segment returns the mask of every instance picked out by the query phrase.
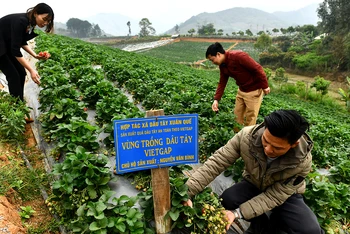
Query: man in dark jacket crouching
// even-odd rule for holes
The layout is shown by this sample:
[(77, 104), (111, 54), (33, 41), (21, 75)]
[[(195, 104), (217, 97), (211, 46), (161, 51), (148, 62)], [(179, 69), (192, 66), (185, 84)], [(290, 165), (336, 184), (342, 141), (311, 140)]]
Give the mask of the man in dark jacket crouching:
[[(278, 230), (282, 230), (290, 234), (294, 233), (307, 234), (319, 234), (324, 233), (319, 224), (315, 215), (305, 203), (301, 194), (305, 191), (305, 178), (311, 169), (312, 163), (311, 151), (313, 143), (309, 136), (305, 133), (309, 126), (308, 122), (297, 112), (293, 110), (278, 110), (265, 117), (264, 122), (259, 125), (245, 127), (230, 140), (227, 144), (216, 151), (187, 181), (189, 195), (193, 196), (201, 191), (221, 173), (234, 163), (241, 156), (244, 162), (243, 180), (226, 189), (221, 196), (223, 205), (229, 222), (227, 230), (235, 219), (244, 219), (250, 221), (252, 226), (245, 233), (253, 233), (252, 230), (256, 230), (259, 222), (263, 219), (266, 224), (264, 228), (259, 227), (258, 233), (274, 233)], [(271, 214), (268, 219), (265, 213), (269, 210)], [(193, 206), (189, 199), (185, 205)]]

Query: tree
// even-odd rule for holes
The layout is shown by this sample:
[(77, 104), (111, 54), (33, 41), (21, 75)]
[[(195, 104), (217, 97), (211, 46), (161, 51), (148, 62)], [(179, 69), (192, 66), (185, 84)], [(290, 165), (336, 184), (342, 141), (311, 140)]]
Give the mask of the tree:
[(281, 33), (284, 35), (288, 32), (288, 30), (283, 28), (280, 28)]
[(223, 29), (219, 29), (218, 31), (218, 35), (222, 36), (223, 34)]
[(131, 35), (131, 24), (129, 20), (127, 23), (127, 25), (129, 29), (128, 37), (129, 36)]
[(350, 1), (346, 0), (324, 0), (320, 5), (317, 10), (318, 16), (321, 20), (319, 24), (322, 29), (324, 33), (331, 33), (344, 35), (350, 32), (350, 24), (349, 26), (350, 18)]
[(202, 25), (202, 26), (198, 28), (197, 33), (200, 35), (215, 35), (216, 28), (215, 30), (214, 25), (213, 23), (209, 23), (206, 25)]
[(287, 31), (290, 35), (291, 34), (295, 32), (295, 28), (293, 26), (289, 26), (287, 29)]
[(261, 51), (267, 51), (268, 49), (272, 44), (272, 40), (270, 36), (264, 33), (262, 34), (258, 37), (257, 41), (254, 45), (255, 48)]
[(90, 34), (92, 30), (92, 25), (87, 21), (83, 21), (77, 18), (71, 18), (67, 21), (66, 26), (67, 24), (67, 29), (75, 36), (81, 38), (87, 37), (91, 35)]
[(238, 30), (238, 35), (243, 36), (244, 36), (244, 33), (241, 29), (239, 32)]
[(176, 34), (180, 34), (180, 30), (178, 25), (176, 24), (175, 28), (175, 32)]
[(256, 34), (259, 35), (260, 36), (261, 35), (266, 33), (264, 31), (260, 31)]
[(247, 36), (253, 36), (253, 34), (250, 29), (247, 29), (245, 32)]
[(188, 31), (188, 32), (192, 37), (195, 32), (195, 29), (193, 28), (189, 30)]
[(98, 24), (92, 26), (91, 36), (96, 37), (100, 37), (102, 35), (102, 31)]
[(337, 70), (350, 70), (350, 27), (349, 23), (350, 17), (349, 13), (350, 9), (350, 2), (347, 0), (324, 0), (323, 2), (317, 10), (318, 15), (321, 20), (319, 26), (324, 34), (325, 32), (327, 36), (322, 41), (323, 48), (326, 49), (325, 53), (332, 54)]
[(140, 34), (139, 32), (140, 37), (144, 37), (155, 34), (156, 30), (151, 26), (153, 24), (147, 19), (149, 18), (142, 18), (140, 22), (139, 23), (140, 29), (141, 27)]
[[(292, 44), (294, 51), (305, 52), (307, 52), (313, 44), (314, 40), (314, 36), (312, 31), (310, 32), (302, 32), (300, 29), (300, 32), (296, 33), (294, 37), (293, 35), (292, 42)], [(298, 50), (295, 50), (296, 49)]]
[(275, 28), (274, 29), (273, 27), (272, 32), (276, 34), (279, 32), (279, 29)]
[(318, 27), (315, 26), (311, 24), (309, 24), (301, 26), (298, 28), (298, 32), (307, 33), (312, 34), (314, 37), (319, 35), (319, 31)]

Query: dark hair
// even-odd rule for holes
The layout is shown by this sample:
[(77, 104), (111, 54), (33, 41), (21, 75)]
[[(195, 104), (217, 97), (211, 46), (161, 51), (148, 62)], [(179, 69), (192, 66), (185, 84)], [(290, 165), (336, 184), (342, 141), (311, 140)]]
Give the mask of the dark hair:
[(49, 23), (46, 26), (45, 32), (50, 32), (53, 30), (54, 22), (54, 13), (51, 7), (48, 5), (44, 3), (40, 3), (33, 7), (28, 9), (27, 12), (28, 17), (32, 26), (34, 26), (36, 25), (35, 14), (48, 14), (48, 16), (50, 19)]
[(305, 132), (309, 128), (309, 124), (305, 118), (300, 115), (297, 111), (293, 110), (278, 110), (273, 112), (269, 115), (264, 118), (265, 126), (273, 136), (285, 139), (287, 139), (289, 144), (293, 144), (298, 141), (298, 140)]
[(222, 54), (225, 54), (225, 50), (224, 49), (220, 43), (216, 42), (216, 43), (210, 45), (207, 49), (206, 53), (206, 57), (207, 59), (209, 55), (214, 56), (216, 56), (218, 52)]

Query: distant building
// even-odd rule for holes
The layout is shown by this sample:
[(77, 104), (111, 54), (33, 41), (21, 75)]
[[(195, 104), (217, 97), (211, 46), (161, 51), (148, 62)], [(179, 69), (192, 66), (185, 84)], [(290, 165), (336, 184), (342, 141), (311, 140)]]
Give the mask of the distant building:
[(314, 38), (315, 40), (319, 40), (324, 38), (329, 35), (326, 33), (324, 33)]

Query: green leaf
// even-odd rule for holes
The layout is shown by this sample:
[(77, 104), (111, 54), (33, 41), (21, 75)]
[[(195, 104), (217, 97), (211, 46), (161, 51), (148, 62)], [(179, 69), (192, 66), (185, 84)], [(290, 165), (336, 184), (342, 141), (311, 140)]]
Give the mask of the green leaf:
[(89, 230), (92, 231), (96, 231), (101, 229), (101, 228), (98, 224), (97, 222), (92, 222), (89, 227)]
[(115, 226), (117, 230), (118, 229), (121, 233), (124, 233), (126, 230), (126, 225), (124, 223), (120, 222), (118, 224), (117, 222)]
[(98, 203), (97, 201), (96, 207), (96, 211), (100, 213), (100, 212), (104, 211), (107, 207), (105, 204), (99, 201)]
[(85, 213), (86, 204), (85, 204), (81, 206), (80, 206), (77, 211), (77, 215), (80, 217), (84, 215)]
[(179, 187), (178, 186), (178, 191), (181, 196), (183, 196), (187, 195), (188, 187), (185, 183), (184, 185), (183, 185)]
[(173, 200), (172, 198), (172, 204), (173, 206), (177, 206), (181, 203), (182, 199), (177, 197), (176, 196)]
[(110, 180), (110, 177), (105, 177), (99, 180), (99, 185), (103, 185), (107, 184)]
[(168, 213), (172, 220), (175, 221), (179, 218), (180, 212), (177, 210), (173, 211), (169, 211), (169, 213)]
[(133, 218), (137, 212), (138, 211), (134, 208), (133, 208), (129, 209), (129, 210), (126, 216), (129, 218)]
[(134, 222), (132, 220), (128, 219), (126, 221), (129, 226), (132, 227), (134, 226)]
[(85, 154), (86, 151), (84, 147), (80, 146), (78, 146), (75, 151), (77, 154)]
[(88, 178), (85, 179), (86, 184), (91, 186), (95, 184)]

